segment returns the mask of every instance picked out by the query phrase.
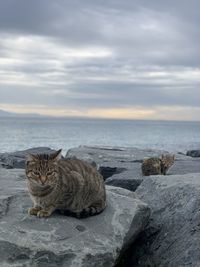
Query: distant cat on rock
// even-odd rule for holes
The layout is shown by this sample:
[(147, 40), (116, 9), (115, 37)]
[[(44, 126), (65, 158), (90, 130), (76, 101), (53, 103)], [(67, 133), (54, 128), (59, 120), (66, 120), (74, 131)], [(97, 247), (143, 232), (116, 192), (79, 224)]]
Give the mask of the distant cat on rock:
[(39, 154), (35, 155), (29, 154), (26, 163), (26, 172), (28, 189), (32, 200), (34, 204), (33, 208), (29, 208), (28, 213), (39, 217), (48, 217), (57, 209), (63, 211), (67, 211), (79, 218), (86, 217), (92, 215), (98, 214), (104, 210), (106, 206), (106, 195), (104, 181), (102, 176), (97, 170), (87, 163), (81, 160), (75, 159), (60, 159), (61, 155), (61, 150), (49, 155), (45, 154)]
[(142, 174), (145, 176), (153, 175), (157, 175), (161, 174), (166, 175), (166, 174), (168, 170), (174, 163), (175, 159), (175, 155), (169, 154), (164, 154), (166, 155), (162, 155), (161, 158), (155, 157), (144, 159), (142, 165)]

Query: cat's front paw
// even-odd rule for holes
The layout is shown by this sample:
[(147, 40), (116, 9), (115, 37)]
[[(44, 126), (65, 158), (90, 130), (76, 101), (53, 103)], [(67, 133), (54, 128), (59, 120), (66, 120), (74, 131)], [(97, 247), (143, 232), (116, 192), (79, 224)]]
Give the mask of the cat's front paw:
[(41, 218), (44, 217), (48, 217), (52, 214), (48, 211), (44, 210), (41, 210), (37, 212), (37, 217)]
[(40, 210), (40, 208), (35, 208), (33, 207), (28, 209), (28, 213), (29, 215), (33, 215), (37, 216), (37, 214)]

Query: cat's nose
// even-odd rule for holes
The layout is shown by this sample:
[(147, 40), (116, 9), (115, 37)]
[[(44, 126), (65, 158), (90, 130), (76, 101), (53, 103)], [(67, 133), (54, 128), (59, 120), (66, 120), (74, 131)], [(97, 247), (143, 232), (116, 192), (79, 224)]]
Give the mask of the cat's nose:
[(41, 176), (40, 179), (43, 185), (46, 181), (46, 176)]

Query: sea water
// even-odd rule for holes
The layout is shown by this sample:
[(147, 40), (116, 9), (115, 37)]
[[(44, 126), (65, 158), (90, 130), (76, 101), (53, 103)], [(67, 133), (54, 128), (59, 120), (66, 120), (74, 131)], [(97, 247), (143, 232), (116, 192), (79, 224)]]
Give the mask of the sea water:
[(200, 149), (200, 122), (155, 121), (133, 120), (116, 120), (94, 119), (62, 118), (47, 118), (39, 117), (35, 118), (11, 117), (4, 118), (0, 117), (0, 152), (8, 152), (27, 149), (27, 148), (43, 146), (50, 147), (54, 149), (58, 149), (62, 148), (64, 153), (70, 148), (82, 145), (95, 146), (93, 145), (104, 146), (111, 146), (134, 147), (143, 148), (162, 149), (174, 152), (185, 152), (190, 149)]

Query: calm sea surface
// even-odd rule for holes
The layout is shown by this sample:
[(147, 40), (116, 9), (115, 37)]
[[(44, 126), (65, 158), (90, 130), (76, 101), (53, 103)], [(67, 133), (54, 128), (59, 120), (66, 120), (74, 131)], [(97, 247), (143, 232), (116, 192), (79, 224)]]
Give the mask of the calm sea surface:
[(8, 152), (30, 148), (30, 147), (45, 146), (57, 149), (62, 148), (64, 153), (70, 148), (82, 145), (125, 146), (130, 147), (164, 149), (170, 151), (184, 152), (189, 149), (200, 149), (200, 122), (183, 122), (161, 121), (148, 121), (114, 120), (77, 119), (25, 118), (0, 118), (0, 152)]

